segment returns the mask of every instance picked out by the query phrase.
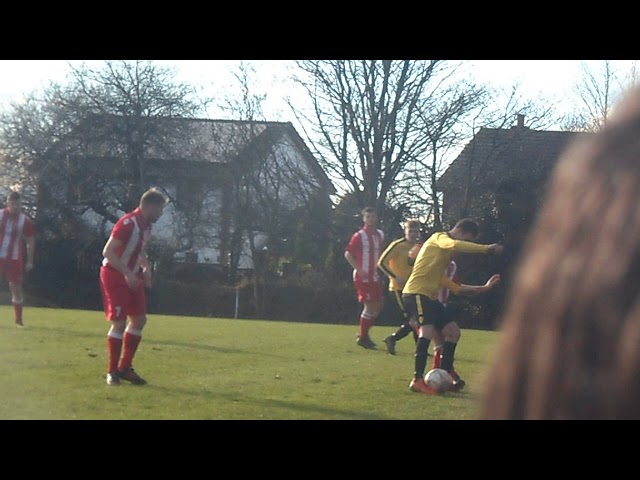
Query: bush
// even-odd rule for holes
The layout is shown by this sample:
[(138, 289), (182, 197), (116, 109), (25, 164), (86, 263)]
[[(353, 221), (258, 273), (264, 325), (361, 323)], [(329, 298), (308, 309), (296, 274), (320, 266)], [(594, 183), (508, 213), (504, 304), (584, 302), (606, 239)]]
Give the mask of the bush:
[[(309, 270), (289, 275), (283, 278), (275, 276), (265, 283), (259, 282), (259, 292), (264, 309), (261, 319), (313, 323), (343, 324), (356, 326), (363, 307), (357, 301), (355, 289), (350, 279), (338, 279), (329, 273), (315, 270)], [(155, 278), (153, 288), (148, 291), (148, 313), (156, 314), (234, 318), (236, 313), (236, 295), (238, 295), (238, 318), (257, 318), (254, 296), (254, 278), (245, 278), (238, 289), (204, 275), (199, 279), (190, 275), (188, 280), (159, 276)], [(102, 302), (97, 271), (87, 272), (71, 271), (65, 258), (56, 257), (56, 264), (53, 259), (46, 265), (41, 264), (27, 277), (25, 297), (26, 305), (97, 310), (102, 310)], [(495, 327), (493, 315), (486, 316), (486, 304), (496, 303), (489, 295), (475, 301), (453, 297), (448, 307), (461, 327), (488, 329)], [(385, 304), (375, 325), (396, 327), (403, 322), (403, 317), (395, 299), (385, 291)], [(11, 298), (7, 287), (0, 297), (4, 304), (10, 304)]]
[(233, 318), (235, 311), (235, 304), (236, 288), (225, 285), (207, 283), (194, 283), (177, 280), (157, 278), (152, 289), (148, 290), (148, 309), (149, 313), (191, 316), (209, 316)]

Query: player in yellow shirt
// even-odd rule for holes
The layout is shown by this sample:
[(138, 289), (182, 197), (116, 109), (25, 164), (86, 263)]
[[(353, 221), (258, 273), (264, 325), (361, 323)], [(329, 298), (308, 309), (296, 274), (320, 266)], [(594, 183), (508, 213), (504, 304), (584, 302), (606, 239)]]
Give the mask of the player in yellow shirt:
[[(458, 325), (451, 320), (445, 307), (438, 299), (438, 293), (443, 278), (450, 281), (448, 287), (455, 295), (463, 292), (462, 286), (454, 284), (444, 275), (454, 253), (487, 254), (501, 254), (504, 248), (498, 244), (485, 245), (473, 243), (479, 232), (478, 224), (470, 219), (462, 219), (449, 232), (436, 232), (425, 242), (417, 255), (413, 268), (403, 290), (403, 303), (412, 323), (419, 325), (419, 337), (416, 345), (414, 377), (410, 384), (410, 389), (427, 394), (438, 394), (426, 385), (424, 379), (429, 344), (437, 329), (441, 330), (444, 337), (440, 367), (448, 372), (452, 370), (456, 345), (455, 336), (451, 335), (448, 325), (454, 327)], [(470, 288), (487, 290), (500, 279), (492, 280), (495, 276), (483, 286), (467, 286)], [(454, 377), (453, 390), (459, 389)]]
[(404, 319), (398, 330), (384, 339), (389, 354), (396, 355), (395, 343), (413, 332), (415, 342), (418, 338), (417, 329), (410, 325), (408, 316), (405, 311), (402, 299), (402, 291), (406, 282), (410, 275), (413, 263), (409, 255), (410, 250), (415, 246), (420, 239), (421, 231), (421, 223), (417, 220), (410, 220), (406, 222), (404, 229), (404, 236), (390, 243), (381, 255), (378, 262), (378, 267), (389, 279), (389, 291), (401, 310)]

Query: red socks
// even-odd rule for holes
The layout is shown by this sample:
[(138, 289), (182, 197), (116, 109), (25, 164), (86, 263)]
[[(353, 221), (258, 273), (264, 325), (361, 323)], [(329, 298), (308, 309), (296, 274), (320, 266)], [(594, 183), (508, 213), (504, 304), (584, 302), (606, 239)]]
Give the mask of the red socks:
[(108, 335), (107, 339), (108, 355), (108, 373), (113, 373), (118, 371), (118, 364), (122, 350), (123, 340), (122, 338), (118, 338)]
[(131, 367), (133, 359), (139, 344), (141, 340), (141, 335), (133, 333), (127, 330), (124, 334), (123, 343), (123, 351), (122, 358), (119, 364), (119, 370), (122, 371), (127, 369)]
[(23, 323), (22, 322), (22, 313), (23, 307), (22, 303), (15, 303), (14, 301), (13, 305), (15, 317), (15, 322), (19, 324)]
[(364, 338), (368, 337), (369, 331), (373, 325), (376, 317), (371, 317), (367, 315), (362, 314), (359, 321), (360, 327), (360, 338)]
[(434, 345), (433, 358), (433, 363), (432, 368), (435, 369), (440, 368), (442, 356), (441, 357), (442, 351), (442, 345), (436, 345), (435, 347)]

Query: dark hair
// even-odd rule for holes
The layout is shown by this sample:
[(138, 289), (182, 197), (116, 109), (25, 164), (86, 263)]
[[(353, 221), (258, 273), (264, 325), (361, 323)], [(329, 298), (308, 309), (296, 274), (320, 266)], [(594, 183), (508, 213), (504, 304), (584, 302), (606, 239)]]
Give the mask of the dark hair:
[(141, 197), (140, 201), (140, 205), (152, 205), (163, 206), (167, 203), (167, 199), (165, 195), (155, 188), (151, 188), (144, 193)]
[(363, 216), (367, 213), (373, 213), (377, 214), (376, 208), (368, 206), (370, 207), (366, 207), (361, 211), (361, 215)]
[(10, 201), (20, 201), (21, 199), (21, 195), (19, 192), (15, 191), (11, 191), (8, 195), (7, 200)]
[(563, 154), (552, 173), (541, 209), (526, 240), (500, 322), (501, 331), (482, 401), (481, 415), (482, 419), (640, 419), (640, 253), (640, 188), (640, 89), (636, 87), (622, 101), (603, 130), (578, 137)]
[(479, 230), (479, 226), (477, 222), (469, 218), (465, 218), (460, 220), (456, 223), (454, 227), (460, 230), (465, 233), (469, 233), (475, 236), (478, 236)]
[(411, 219), (413, 220), (408, 220), (405, 225), (405, 228), (409, 228), (409, 229), (417, 227), (421, 227), (421, 223), (419, 220)]

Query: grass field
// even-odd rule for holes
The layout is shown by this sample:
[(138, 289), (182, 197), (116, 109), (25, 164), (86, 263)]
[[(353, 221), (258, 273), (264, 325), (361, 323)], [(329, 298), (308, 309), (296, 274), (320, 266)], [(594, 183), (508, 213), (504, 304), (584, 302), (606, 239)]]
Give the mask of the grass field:
[(413, 370), (413, 341), (410, 336), (397, 344), (398, 355), (389, 356), (381, 339), (394, 331), (393, 327), (375, 326), (370, 334), (381, 350), (365, 350), (355, 344), (356, 326), (150, 315), (134, 364), (135, 369), (150, 383), (144, 386), (134, 386), (126, 382), (116, 388), (105, 384), (107, 323), (102, 312), (25, 307), (25, 329), (15, 328), (12, 307), (2, 306), (0, 310), (0, 374), (2, 379), (0, 419), (40, 419), (63, 420), (73, 419), (200, 420), (211, 419), (238, 420), (405, 420), (410, 419), (467, 420), (476, 418), (483, 377), (492, 346), (497, 339), (497, 332), (464, 330), (456, 354), (456, 368), (468, 383), (464, 391), (432, 397), (410, 392), (408, 386)]

